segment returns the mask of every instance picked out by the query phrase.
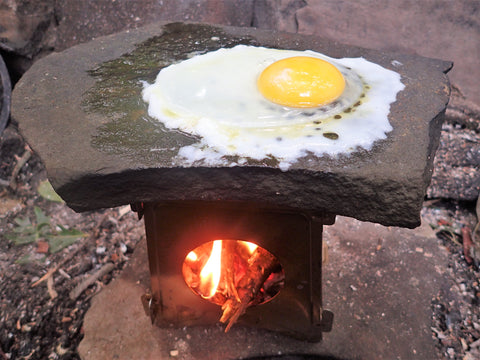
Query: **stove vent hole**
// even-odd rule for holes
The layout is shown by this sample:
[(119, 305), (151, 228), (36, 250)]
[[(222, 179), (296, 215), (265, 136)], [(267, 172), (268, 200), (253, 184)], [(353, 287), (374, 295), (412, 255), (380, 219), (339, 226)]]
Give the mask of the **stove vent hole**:
[(263, 304), (273, 299), (284, 286), (285, 276), (283, 268), (275, 256), (263, 248), (251, 242), (239, 240), (215, 240), (203, 244), (188, 253), (183, 263), (183, 276), (186, 283), (194, 293), (211, 302), (224, 307), (237, 303), (248, 303), (248, 306)]

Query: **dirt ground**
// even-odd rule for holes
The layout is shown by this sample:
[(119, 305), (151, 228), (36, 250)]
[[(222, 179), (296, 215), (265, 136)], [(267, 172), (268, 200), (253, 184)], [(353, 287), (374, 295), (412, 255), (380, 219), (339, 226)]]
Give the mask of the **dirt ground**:
[[(15, 191), (9, 186), (0, 188), (0, 281), (1, 285), (0, 304), (0, 359), (78, 359), (76, 348), (82, 337), (82, 321), (92, 296), (121, 271), (137, 243), (144, 238), (143, 222), (139, 221), (134, 213), (127, 207), (77, 214), (63, 204), (47, 200), (38, 194), (37, 186), (47, 178), (42, 163), (33, 154), (18, 174)], [(30, 218), (35, 225), (35, 208), (40, 208), (50, 221), (49, 231), (59, 233), (59, 227), (83, 233), (73, 244), (56, 252), (54, 240), (47, 240), (41, 235), (30, 244), (18, 245), (20, 235), (13, 231), (18, 227), (15, 219)], [(28, 149), (13, 125), (9, 125), (1, 137), (0, 179), (10, 179), (16, 164)], [(76, 296), (69, 294), (79, 285), (84, 285), (93, 278), (94, 283)], [(95, 273), (107, 264), (114, 264), (105, 268), (112, 270), (97, 279)], [(57, 269), (49, 278), (39, 282), (51, 269)], [(13, 234), (18, 238), (8, 239)]]
[[(62, 203), (51, 201), (39, 194), (39, 186), (46, 180), (46, 174), (40, 159), (32, 154), (13, 123), (4, 130), (0, 142), (0, 279), (1, 283), (0, 308), (0, 359), (79, 359), (77, 347), (83, 336), (82, 329), (83, 316), (89, 307), (91, 298), (117, 276), (128, 260), (138, 242), (145, 240), (143, 222), (138, 220), (135, 213), (131, 212), (128, 206), (79, 214), (74, 212)], [(464, 255), (465, 242), (476, 222), (475, 203), (454, 201), (440, 198), (426, 198), (423, 216), (436, 230), (438, 236), (450, 252), (448, 272), (458, 286), (442, 290), (432, 302), (432, 336), (445, 359), (476, 359), (480, 354), (480, 276), (478, 260)], [(458, 136), (465, 136), (473, 131), (450, 117), (444, 126), (440, 154), (445, 141), (454, 133)], [(34, 227), (40, 223), (50, 223), (41, 228), (31, 243), (20, 245), (29, 229), (21, 221), (28, 217)], [(68, 229), (72, 236), (59, 246), (52, 234), (60, 235)], [(478, 135), (478, 122), (473, 133)], [(16, 166), (28, 158), (22, 167)], [(436, 167), (445, 166), (437, 161)]]

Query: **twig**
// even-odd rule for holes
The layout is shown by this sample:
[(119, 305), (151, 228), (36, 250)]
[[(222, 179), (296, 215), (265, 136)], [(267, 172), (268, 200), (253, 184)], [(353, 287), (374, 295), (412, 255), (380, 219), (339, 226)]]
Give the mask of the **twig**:
[(221, 322), (228, 322), (228, 323), (224, 331), (225, 331), (226, 334), (230, 329), (236, 322), (240, 316), (244, 314), (249, 304), (246, 300), (235, 307), (235, 310), (229, 319)]
[(84, 291), (98, 279), (112, 271), (115, 267), (116, 266), (112, 263), (107, 263), (95, 273), (78, 285), (70, 292), (69, 296), (71, 300), (76, 300), (83, 292)]
[(58, 271), (63, 277), (67, 279), (71, 279), (71, 276), (61, 268), (59, 269), (58, 270)]
[(52, 300), (56, 298), (58, 295), (54, 288), (54, 284), (53, 277), (50, 277), (47, 281), (47, 287), (49, 295)]
[(32, 152), (28, 146), (26, 146), (24, 154), (21, 157), (17, 162), (12, 172), (11, 178), (10, 181), (9, 186), (12, 190), (16, 190), (17, 186), (16, 178), (22, 168), (25, 164), (30, 158), (32, 154)]
[(84, 245), (79, 247), (74, 251), (67, 256), (60, 262), (55, 266), (49, 270), (48, 271), (47, 273), (38, 280), (30, 286), (35, 287), (47, 280), (60, 268), (66, 263), (70, 260), (82, 249), (86, 246), (86, 242)]
[(241, 300), (235, 286), (235, 275), (234, 270), (235, 250), (237, 245), (237, 241), (223, 241), (222, 258), (222, 269), (227, 293), (227, 297), (234, 297), (239, 303)]
[(240, 296), (240, 301), (238, 301), (234, 298), (230, 297), (222, 307), (223, 313), (219, 321), (227, 324), (224, 332), (228, 332), (238, 319), (246, 310), (250, 303), (254, 299), (269, 276), (279, 264), (277, 260), (273, 255), (259, 247), (257, 247), (248, 262), (249, 266), (246, 273), (241, 279), (237, 290)]
[(126, 205), (122, 207), (121, 206), (118, 212), (118, 218), (120, 219), (125, 215), (130, 212), (131, 212), (131, 208), (130, 205)]

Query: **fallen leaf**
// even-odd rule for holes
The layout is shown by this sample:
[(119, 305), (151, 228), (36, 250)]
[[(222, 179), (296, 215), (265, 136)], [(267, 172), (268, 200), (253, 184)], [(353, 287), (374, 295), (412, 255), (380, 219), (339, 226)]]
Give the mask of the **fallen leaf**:
[(63, 203), (64, 202), (62, 198), (57, 194), (48, 180), (47, 180), (40, 182), (40, 183), (37, 189), (37, 190), (40, 196), (50, 201), (55, 202)]
[(439, 219), (437, 222), (438, 226), (449, 226), (452, 224), (448, 221), (443, 219)]
[(3, 218), (22, 209), (24, 205), (23, 204), (20, 200), (12, 198), (7, 196), (8, 197), (0, 197), (0, 218)]

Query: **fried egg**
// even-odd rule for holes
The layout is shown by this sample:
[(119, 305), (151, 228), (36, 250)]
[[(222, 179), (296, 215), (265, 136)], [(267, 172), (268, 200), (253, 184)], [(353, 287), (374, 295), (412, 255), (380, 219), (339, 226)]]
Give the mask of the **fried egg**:
[(192, 57), (164, 68), (159, 73), (154, 83), (144, 87), (143, 98), (148, 104), (148, 114), (163, 123), (167, 129), (176, 129), (199, 138), (198, 143), (180, 148), (177, 159), (181, 163), (205, 165), (233, 166), (246, 163), (248, 159), (262, 160), (268, 158), (276, 159), (281, 169), (286, 170), (299, 158), (311, 154), (317, 156), (347, 154), (359, 148), (370, 150), (375, 141), (386, 138), (386, 134), (392, 130), (388, 117), (391, 103), (395, 101), (397, 93), (404, 88), (399, 74), (361, 58), (349, 58), (335, 59), (313, 51), (298, 51), (239, 45), (232, 48), (225, 48)]

